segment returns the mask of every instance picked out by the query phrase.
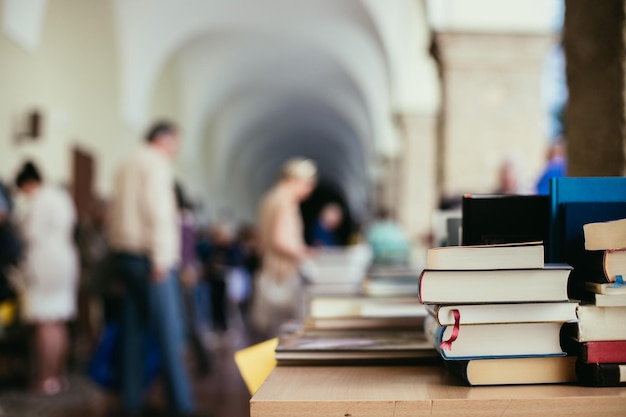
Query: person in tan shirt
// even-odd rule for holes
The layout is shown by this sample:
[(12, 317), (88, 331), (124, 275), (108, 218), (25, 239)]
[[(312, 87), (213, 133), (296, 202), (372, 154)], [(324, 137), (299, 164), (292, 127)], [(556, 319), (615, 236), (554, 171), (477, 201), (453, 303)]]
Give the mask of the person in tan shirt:
[(173, 413), (177, 415), (191, 415), (194, 408), (189, 382), (183, 359), (184, 332), (179, 288), (177, 282), (177, 270), (180, 254), (179, 218), (176, 206), (174, 182), (170, 163), (177, 151), (179, 139), (178, 130), (172, 123), (160, 122), (152, 127), (147, 136), (147, 144), (123, 163), (117, 171), (111, 201), (108, 228), (109, 241), (114, 254), (114, 266), (117, 277), (125, 289), (121, 320), (121, 386), (124, 411), (130, 415), (139, 414), (143, 405), (145, 346), (146, 335), (149, 329), (156, 338), (164, 377)]
[(314, 162), (308, 159), (296, 158), (286, 162), (277, 183), (265, 196), (260, 205), (258, 225), (259, 229), (259, 243), (262, 259), (261, 271), (256, 283), (252, 312), (252, 321), (259, 331), (271, 336), (276, 334), (280, 325), (286, 320), (296, 317), (301, 307), (300, 294), (300, 265), (310, 257), (310, 250), (304, 242), (302, 219), (299, 206), (312, 192), (316, 184), (317, 168)]

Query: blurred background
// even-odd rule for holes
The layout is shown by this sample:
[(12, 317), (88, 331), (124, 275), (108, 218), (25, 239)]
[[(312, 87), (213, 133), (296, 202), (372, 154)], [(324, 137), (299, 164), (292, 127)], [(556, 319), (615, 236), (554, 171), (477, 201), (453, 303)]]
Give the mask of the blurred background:
[[(284, 161), (296, 156), (314, 159), (320, 170), (319, 185), (302, 209), (307, 236), (326, 203), (336, 203), (342, 208), (341, 242), (356, 242), (383, 207), (408, 234), (413, 265), (422, 265), (426, 248), (436, 244), (442, 212), (458, 209), (463, 193), (540, 194), (539, 182), (554, 156), (569, 156), (569, 175), (624, 175), (623, 119), (624, 115), (624, 1), (588, 2), (577, 0), (225, 0), (0, 0), (0, 180), (9, 185), (26, 159), (36, 162), (48, 182), (63, 185), (72, 194), (80, 224), (100, 225), (118, 164), (143, 142), (144, 133), (154, 120), (164, 118), (176, 122), (181, 129), (181, 150), (175, 162), (175, 175), (192, 203), (199, 239), (208, 238), (210, 227), (227, 224), (233, 235), (254, 225), (259, 200), (275, 180)], [(195, 390), (207, 390), (206, 407), (218, 415), (246, 415), (248, 394), (233, 365), (211, 375), (214, 385), (197, 385)], [(87, 301), (90, 318), (79, 318), (88, 329), (82, 352), (89, 352), (99, 315)], [(235, 334), (226, 344), (208, 339), (207, 347), (226, 346), (223, 358), (252, 340)], [(14, 394), (0, 398), (0, 408), (16, 407), (28, 414), (26, 402)], [(234, 381), (227, 394), (218, 394), (221, 371)], [(72, 404), (77, 410), (97, 410), (102, 399), (96, 395), (89, 405)], [(234, 322), (244, 329), (245, 318)]]

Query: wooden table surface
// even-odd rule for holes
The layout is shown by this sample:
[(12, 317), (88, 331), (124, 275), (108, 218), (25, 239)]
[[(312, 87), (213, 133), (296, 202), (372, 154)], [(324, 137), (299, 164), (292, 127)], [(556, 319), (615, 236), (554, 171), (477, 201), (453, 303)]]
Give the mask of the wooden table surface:
[(253, 397), (251, 401), (251, 417), (371, 417), (378, 416), (393, 417), (446, 416), (561, 416), (565, 417), (600, 416), (626, 416), (626, 388), (590, 388), (577, 386), (559, 385), (512, 386), (502, 387), (466, 387), (439, 367), (277, 367)]

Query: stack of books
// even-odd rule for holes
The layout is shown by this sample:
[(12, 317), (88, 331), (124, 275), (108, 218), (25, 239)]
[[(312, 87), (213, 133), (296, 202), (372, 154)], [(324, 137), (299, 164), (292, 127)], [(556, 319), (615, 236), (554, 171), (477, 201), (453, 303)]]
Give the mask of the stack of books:
[[(302, 322), (286, 326), (281, 333), (275, 357), (279, 365), (367, 365), (390, 364), (418, 364), (440, 362), (439, 356), (424, 336), (423, 327), (427, 311), (415, 296), (419, 274), (405, 269), (399, 270), (394, 268), (372, 271), (357, 290), (347, 291), (336, 285), (309, 285), (306, 290), (307, 306)], [(366, 289), (374, 280), (378, 292), (372, 294)]]
[(406, 267), (388, 267), (386, 268), (376, 268), (369, 271), (366, 276), (362, 286), (362, 293), (367, 296), (374, 297), (405, 297), (410, 296), (415, 297), (421, 271)]
[(571, 270), (570, 266), (544, 266), (544, 248), (542, 243), (437, 248), (429, 250), (426, 270), (422, 273), (419, 286), (419, 300), (428, 306), (430, 314), (425, 323), (426, 336), (440, 353), (450, 371), (472, 385), (500, 385), (562, 383), (575, 381), (575, 358), (565, 356), (560, 343), (560, 334), (563, 323), (576, 320), (577, 303), (569, 302), (567, 292), (567, 281)]
[(570, 353), (580, 356), (575, 367), (579, 382), (588, 386), (626, 386), (626, 288), (623, 279), (626, 274), (626, 219), (624, 220), (588, 224), (584, 226), (585, 247), (591, 256), (586, 257), (587, 265), (586, 269), (589, 273), (586, 288), (595, 302), (578, 307), (579, 322), (574, 325), (569, 325), (564, 334), (563, 344)]

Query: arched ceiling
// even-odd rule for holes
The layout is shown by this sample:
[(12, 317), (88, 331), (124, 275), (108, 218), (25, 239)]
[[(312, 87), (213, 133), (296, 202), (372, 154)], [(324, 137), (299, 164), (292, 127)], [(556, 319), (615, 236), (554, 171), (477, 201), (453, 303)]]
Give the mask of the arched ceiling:
[[(122, 34), (131, 38), (122, 54), (128, 70), (123, 77), (125, 96), (124, 107), (128, 120), (141, 126), (152, 83), (166, 59), (177, 59), (180, 75), (186, 140), (181, 166), (187, 177), (195, 179), (191, 186), (196, 194), (210, 195), (208, 204), (241, 213), (253, 213), (255, 200), (273, 179), (278, 166), (291, 155), (312, 156), (321, 166), (324, 175), (341, 189), (355, 212), (364, 212), (377, 154), (394, 155), (401, 147), (393, 122), (394, 112), (433, 114), (438, 107), (438, 85), (433, 63), (427, 55), (429, 38), (423, 11), (414, 0), (395, 0), (384, 5), (374, 0), (265, 0), (251, 3), (243, 0), (172, 3), (162, 0), (149, 9), (122, 1), (116, 2)], [(148, 19), (154, 26), (140, 24), (129, 16), (141, 14), (140, 9), (146, 14), (163, 13), (168, 19)], [(184, 27), (169, 28), (172, 22), (185, 22)], [(167, 32), (156, 30), (169, 19)]]
[[(240, 212), (250, 212), (256, 198), (273, 179), (280, 163), (292, 155), (303, 155), (316, 159), (325, 178), (339, 186), (354, 211), (363, 211), (371, 186), (377, 155), (395, 155), (403, 146), (393, 123), (395, 113), (435, 114), (439, 104), (439, 85), (434, 63), (428, 55), (430, 36), (421, 0), (110, 0), (113, 4), (119, 50), (121, 111), (128, 124), (138, 132), (147, 126), (151, 100), (160, 73), (171, 60), (176, 61), (180, 82), (181, 124), (186, 134), (180, 170), (196, 195), (202, 195), (209, 205), (218, 200), (225, 207), (247, 207)], [(224, 192), (236, 184), (237, 192)], [(47, 0), (38, 0), (43, 11)], [(4, 0), (6, 4), (23, 2)]]

